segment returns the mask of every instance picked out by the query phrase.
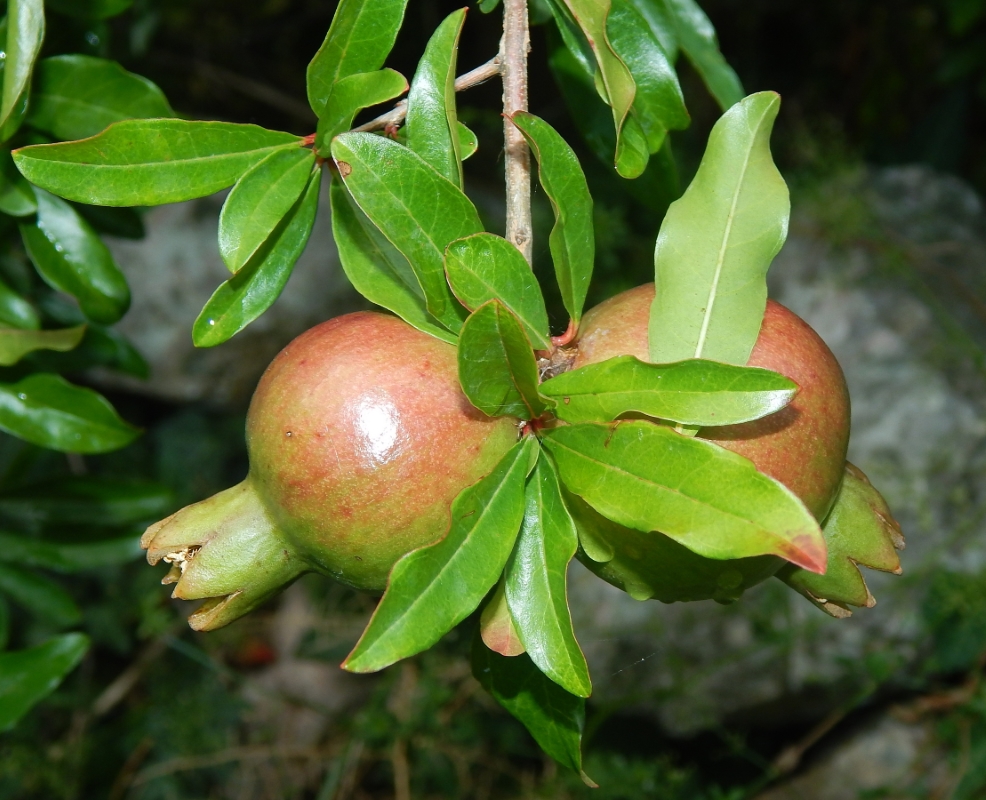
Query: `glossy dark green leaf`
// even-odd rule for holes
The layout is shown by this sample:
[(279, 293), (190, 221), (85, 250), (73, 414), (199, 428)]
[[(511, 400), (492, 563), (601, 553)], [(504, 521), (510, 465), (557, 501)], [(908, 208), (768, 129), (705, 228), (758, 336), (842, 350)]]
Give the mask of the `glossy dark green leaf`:
[(541, 289), (529, 265), (517, 248), (505, 239), (490, 233), (478, 233), (455, 241), (448, 245), (445, 255), (445, 269), (449, 284), (458, 300), (468, 309), (475, 310), (488, 301), (496, 299), (509, 309), (518, 319), (536, 349), (551, 350), (547, 313)]
[(65, 574), (102, 569), (110, 565), (127, 563), (138, 559), (145, 553), (141, 550), (139, 534), (82, 543), (56, 543), (23, 536), (0, 533), (0, 562), (49, 570)]
[(315, 163), (315, 152), (305, 148), (292, 148), (274, 151), (244, 174), (236, 184), (224, 202), (219, 222), (219, 248), (224, 261), (231, 272), (237, 273), (269, 238), (301, 196), (309, 182)]
[(33, 190), (28, 182), (19, 172), (16, 168), (8, 150), (4, 149), (0, 151), (0, 211), (14, 217), (23, 217), (33, 214), (38, 210)]
[(491, 300), (477, 309), (466, 321), (460, 333), (457, 350), (459, 379), (464, 393), (473, 405), (489, 416), (510, 416), (526, 420), (537, 418), (543, 414), (547, 406), (538, 393), (538, 369), (530, 343), (516, 317), (499, 301)]
[(51, 287), (75, 297), (84, 314), (93, 321), (110, 324), (120, 319), (129, 307), (130, 294), (125, 277), (115, 263), (109, 250), (89, 224), (66, 201), (37, 188), (35, 192), (38, 205), (37, 219), (35, 225), (21, 224), (20, 229), (25, 247), (39, 274)]
[(3, 87), (0, 96), (0, 127), (3, 131), (3, 138), (7, 139), (16, 131), (8, 124), (21, 111), (19, 107), (24, 101), (29, 90), (33, 69), (45, 35), (44, 0), (8, 0), (6, 26), (7, 30), (3, 72)]
[(653, 35), (657, 39), (669, 60), (674, 64), (679, 54), (679, 46), (676, 19), (674, 13), (668, 5), (667, 0), (630, 0), (638, 12), (642, 16)]
[(40, 317), (32, 304), (15, 292), (4, 282), (0, 280), (0, 324), (25, 329), (38, 329), (40, 325)]
[(555, 415), (568, 422), (609, 422), (630, 411), (691, 426), (729, 425), (760, 418), (778, 411), (789, 403), (797, 391), (796, 384), (780, 374), (759, 368), (741, 367), (703, 360), (690, 360), (668, 364), (645, 363), (632, 356), (621, 356), (558, 375), (542, 384), (540, 392), (556, 401)]
[(80, 54), (71, 54), (42, 59), (37, 65), (32, 86), (32, 94), (27, 120), (29, 124), (62, 140), (82, 139), (99, 133), (112, 123), (132, 118), (171, 118), (175, 115), (162, 91), (148, 79), (127, 71), (117, 62)]
[(525, 726), (542, 750), (562, 765), (578, 771), (586, 782), (592, 784), (581, 770), (581, 741), (585, 720), (584, 699), (570, 694), (544, 675), (527, 655), (508, 658), (488, 650), (477, 635), (474, 641), (472, 656), (473, 675), (498, 703)]
[(331, 139), (336, 135), (350, 129), (357, 113), (363, 109), (394, 99), (408, 90), (408, 84), (403, 75), (391, 69), (385, 69), (372, 72), (354, 74), (340, 80), (333, 87), (324, 113), (319, 119), (315, 146), (322, 157), (329, 157)]
[(580, 320), (593, 269), (595, 251), (592, 200), (583, 172), (574, 151), (552, 127), (538, 117), (525, 112), (517, 112), (511, 118), (523, 134), (531, 147), (538, 164), (540, 182), (551, 203), (556, 221), (548, 239), (556, 276), (565, 308), (576, 325)]
[(690, 122), (675, 69), (659, 40), (632, 0), (611, 0), (612, 6), (607, 22), (607, 32), (613, 47), (632, 74), (636, 87), (632, 108), (645, 132), (650, 152), (657, 152), (663, 144), (667, 131), (687, 128)]
[(81, 611), (71, 595), (57, 583), (31, 570), (16, 566), (0, 563), (0, 591), (25, 610), (59, 627), (74, 625), (81, 621)]
[(498, 7), (500, 0), (480, 0), (479, 4), (479, 8), (482, 13), (486, 14), (490, 13)]
[(407, 0), (341, 0), (337, 7), (329, 30), (323, 43), (309, 65), (307, 71), (307, 93), (311, 107), (319, 117), (323, 116), (333, 86), (342, 79), (354, 74), (372, 72), (380, 68), (390, 52), (402, 23)]
[(769, 138), (781, 99), (773, 92), (764, 92), (750, 96), (723, 115), (713, 129), (698, 172), (683, 196), (672, 204), (662, 224), (655, 250), (656, 298), (651, 311), (649, 327), (651, 362), (662, 363), (698, 358), (745, 365), (759, 334), (767, 299), (766, 272), (787, 236), (790, 202), (787, 186), (772, 160)]
[(21, 173), (34, 184), (67, 199), (84, 203), (113, 206), (159, 205), (202, 197), (231, 186), (241, 175), (276, 149), (300, 146), (302, 140), (292, 134), (267, 130), (254, 125), (165, 119), (161, 120), (127, 120), (113, 124), (103, 133), (83, 141), (30, 146), (15, 151), (14, 160)]
[(33, 648), (10, 652), (0, 653), (0, 731), (10, 730), (33, 706), (56, 689), (65, 676), (75, 668), (87, 651), (90, 642), (84, 634), (70, 633), (55, 637)]
[(368, 300), (393, 312), (416, 328), (449, 343), (455, 344), (457, 337), (445, 328), (427, 311), (423, 292), (407, 260), (372, 223), (354, 202), (343, 184), (334, 180), (330, 188), (333, 232), (342, 267), (355, 289)]
[(549, 457), (543, 453), (526, 485), (524, 521), (505, 571), (505, 585), (507, 602), (514, 625), (527, 653), (540, 670), (568, 692), (579, 697), (588, 697), (592, 691), (587, 663), (574, 634), (567, 596), (567, 569), (578, 547), (578, 536), (574, 522), (563, 500), (557, 472)]
[(896, 551), (903, 548), (904, 543), (900, 528), (883, 498), (859, 469), (847, 462), (845, 476), (838, 496), (822, 527), (828, 549), (827, 571), (822, 575), (809, 572), (793, 565), (786, 565), (776, 576), (831, 616), (843, 618), (852, 615), (848, 606), (873, 607), (876, 603), (858, 566), (896, 574), (901, 574), (900, 561)]
[(103, 20), (121, 14), (133, 5), (133, 0), (46, 0), (49, 7), (64, 14), (86, 20)]
[(695, 0), (665, 0), (675, 16), (677, 36), (681, 47), (711, 93), (724, 111), (742, 99), (744, 94), (739, 78), (720, 52), (714, 26)]
[(168, 487), (153, 482), (86, 476), (72, 476), (20, 487), (16, 490), (0, 496), (0, 517), (6, 523), (11, 522), (25, 528), (95, 525), (103, 527), (125, 527), (153, 521), (174, 509), (174, 495)]
[(461, 122), (457, 122), (457, 132), (460, 151), (460, 157), (463, 162), (473, 155), (477, 151), (479, 144), (477, 134)]
[(564, 485), (607, 518), (640, 531), (659, 531), (701, 555), (718, 560), (772, 554), (815, 572), (824, 571), (826, 555), (824, 539), (817, 522), (800, 500), (780, 483), (757, 471), (751, 461), (706, 441), (681, 435), (672, 429), (646, 421), (625, 421), (609, 425), (579, 424), (545, 431), (543, 443), (555, 458)]
[(223, 343), (248, 325), (268, 309), (279, 296), (306, 246), (315, 221), (322, 171), (318, 170), (314, 173), (308, 172), (309, 182), (304, 194), (284, 216), (247, 262), (228, 280), (220, 285), (203, 308), (193, 326), (192, 334), (195, 345), (199, 347), (210, 347)]
[(71, 561), (60, 552), (57, 546), (47, 542), (21, 535), (16, 535), (5, 533), (0, 533), (0, 562), (26, 567), (41, 568), (63, 573), (71, 571), (72, 565)]
[(454, 86), (459, 38), (467, 10), (463, 8), (452, 13), (438, 26), (428, 43), (411, 84), (408, 99), (406, 123), (407, 146), (458, 187), (463, 186), (462, 159), (458, 133), (455, 92)]
[(0, 429), (34, 444), (65, 452), (96, 453), (118, 449), (128, 444), (139, 434), (139, 430), (122, 420), (106, 399), (92, 390), (72, 385), (59, 376), (38, 372), (12, 384), (0, 384)]
[(41, 349), (48, 349), (65, 352), (73, 349), (81, 342), (86, 330), (85, 326), (52, 330), (28, 330), (0, 326), (0, 367), (13, 365), (30, 352)]
[(484, 644), (492, 650), (501, 655), (511, 657), (523, 654), (525, 650), (514, 625), (510, 611), (506, 601), (504, 582), (502, 577), (493, 595), (484, 607), (480, 617), (480, 635)]
[(343, 664), (344, 669), (355, 672), (373, 672), (428, 648), (475, 610), (499, 577), (516, 538), (524, 513), (524, 482), (536, 455), (537, 442), (527, 437), (509, 451), (493, 471), (476, 484), (462, 491), (451, 506), (451, 529), (441, 541), (411, 552), (398, 561), (390, 575), (387, 589), (359, 642)]
[(467, 313), (453, 295), (446, 280), (444, 265), (445, 248), (453, 241), (483, 230), (476, 208), (460, 189), (442, 176), (411, 150), (387, 138), (364, 133), (346, 133), (333, 140), (332, 153), (347, 188), (363, 212), (408, 261), (424, 292), (427, 310), (452, 332), (458, 332)]

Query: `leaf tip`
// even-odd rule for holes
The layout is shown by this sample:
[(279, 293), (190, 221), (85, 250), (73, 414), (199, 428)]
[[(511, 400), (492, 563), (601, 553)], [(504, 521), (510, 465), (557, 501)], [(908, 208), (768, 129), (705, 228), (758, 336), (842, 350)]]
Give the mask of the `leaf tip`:
[(827, 565), (827, 548), (820, 531), (802, 534), (795, 537), (782, 548), (780, 555), (795, 565), (808, 571), (822, 575), (826, 573)]
[(592, 789), (598, 789), (599, 785), (592, 780), (584, 771), (580, 769), (579, 771), (579, 775), (584, 784), (588, 787)]

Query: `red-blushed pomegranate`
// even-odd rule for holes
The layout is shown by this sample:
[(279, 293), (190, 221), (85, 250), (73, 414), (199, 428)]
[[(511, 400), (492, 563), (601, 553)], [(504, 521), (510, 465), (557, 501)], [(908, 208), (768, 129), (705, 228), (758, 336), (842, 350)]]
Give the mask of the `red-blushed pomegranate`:
[[(750, 459), (758, 469), (791, 489), (822, 522), (836, 497), (843, 476), (849, 434), (850, 412), (848, 392), (840, 366), (824, 342), (802, 319), (778, 303), (768, 300), (762, 328), (747, 365), (774, 370), (797, 382), (800, 391), (784, 410), (751, 423), (705, 429), (698, 434)], [(602, 577), (639, 597), (655, 597), (662, 600), (731, 599), (752, 584), (766, 578), (784, 563), (780, 559), (765, 557), (718, 562), (702, 558), (662, 536), (631, 531), (603, 520), (582, 518), (580, 524), (596, 547), (582, 560)], [(573, 369), (620, 355), (632, 355), (649, 362), (648, 320), (655, 287), (649, 283), (613, 297), (588, 312), (581, 323)], [(591, 509), (577, 509), (587, 517)]]
[(197, 629), (215, 629), (246, 613), (304, 571), (315, 570), (360, 589), (383, 590), (392, 565), (407, 552), (440, 539), (448, 529), (451, 502), (462, 490), (489, 473), (518, 437), (517, 419), (487, 417), (471, 405), (459, 387), (455, 347), (415, 329), (399, 319), (379, 313), (363, 312), (342, 316), (312, 328), (289, 344), (268, 367), (253, 397), (246, 422), (250, 472), (244, 482), (151, 526), (141, 540), (152, 564), (163, 558), (174, 566), (164, 582), (177, 584), (173, 596), (189, 599), (209, 598), (189, 621)]

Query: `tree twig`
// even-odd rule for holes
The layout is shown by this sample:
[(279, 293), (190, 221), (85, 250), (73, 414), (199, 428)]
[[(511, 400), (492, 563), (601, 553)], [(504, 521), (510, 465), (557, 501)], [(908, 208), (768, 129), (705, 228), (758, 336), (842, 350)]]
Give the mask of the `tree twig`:
[[(497, 56), (472, 70), (456, 78), (455, 85), (456, 92), (468, 89), (483, 83), (501, 73), (499, 53)], [(399, 126), (405, 119), (407, 112), (407, 100), (400, 100), (393, 109), (354, 129), (359, 132), (366, 132), (384, 129), (391, 126)]]
[(530, 152), (523, 135), (510, 119), (514, 112), (528, 110), (527, 56), (530, 49), (527, 0), (504, 0), (504, 23), (500, 51), (501, 68), (503, 77), (504, 142), (506, 193), (506, 238), (518, 248), (528, 262), (532, 261), (532, 230), (530, 196)]

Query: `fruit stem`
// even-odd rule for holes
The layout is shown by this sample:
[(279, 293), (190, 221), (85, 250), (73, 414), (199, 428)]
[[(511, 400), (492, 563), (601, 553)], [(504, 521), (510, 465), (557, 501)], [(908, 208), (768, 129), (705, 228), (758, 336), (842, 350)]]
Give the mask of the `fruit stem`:
[(503, 81), (504, 140), (506, 193), (506, 238), (518, 248), (529, 264), (532, 262), (532, 247), (533, 241), (531, 217), (530, 188), (530, 151), (522, 133), (509, 119), (516, 111), (526, 111), (528, 107), (527, 57), (530, 47), (527, 0), (504, 0), (504, 23), (499, 56)]

